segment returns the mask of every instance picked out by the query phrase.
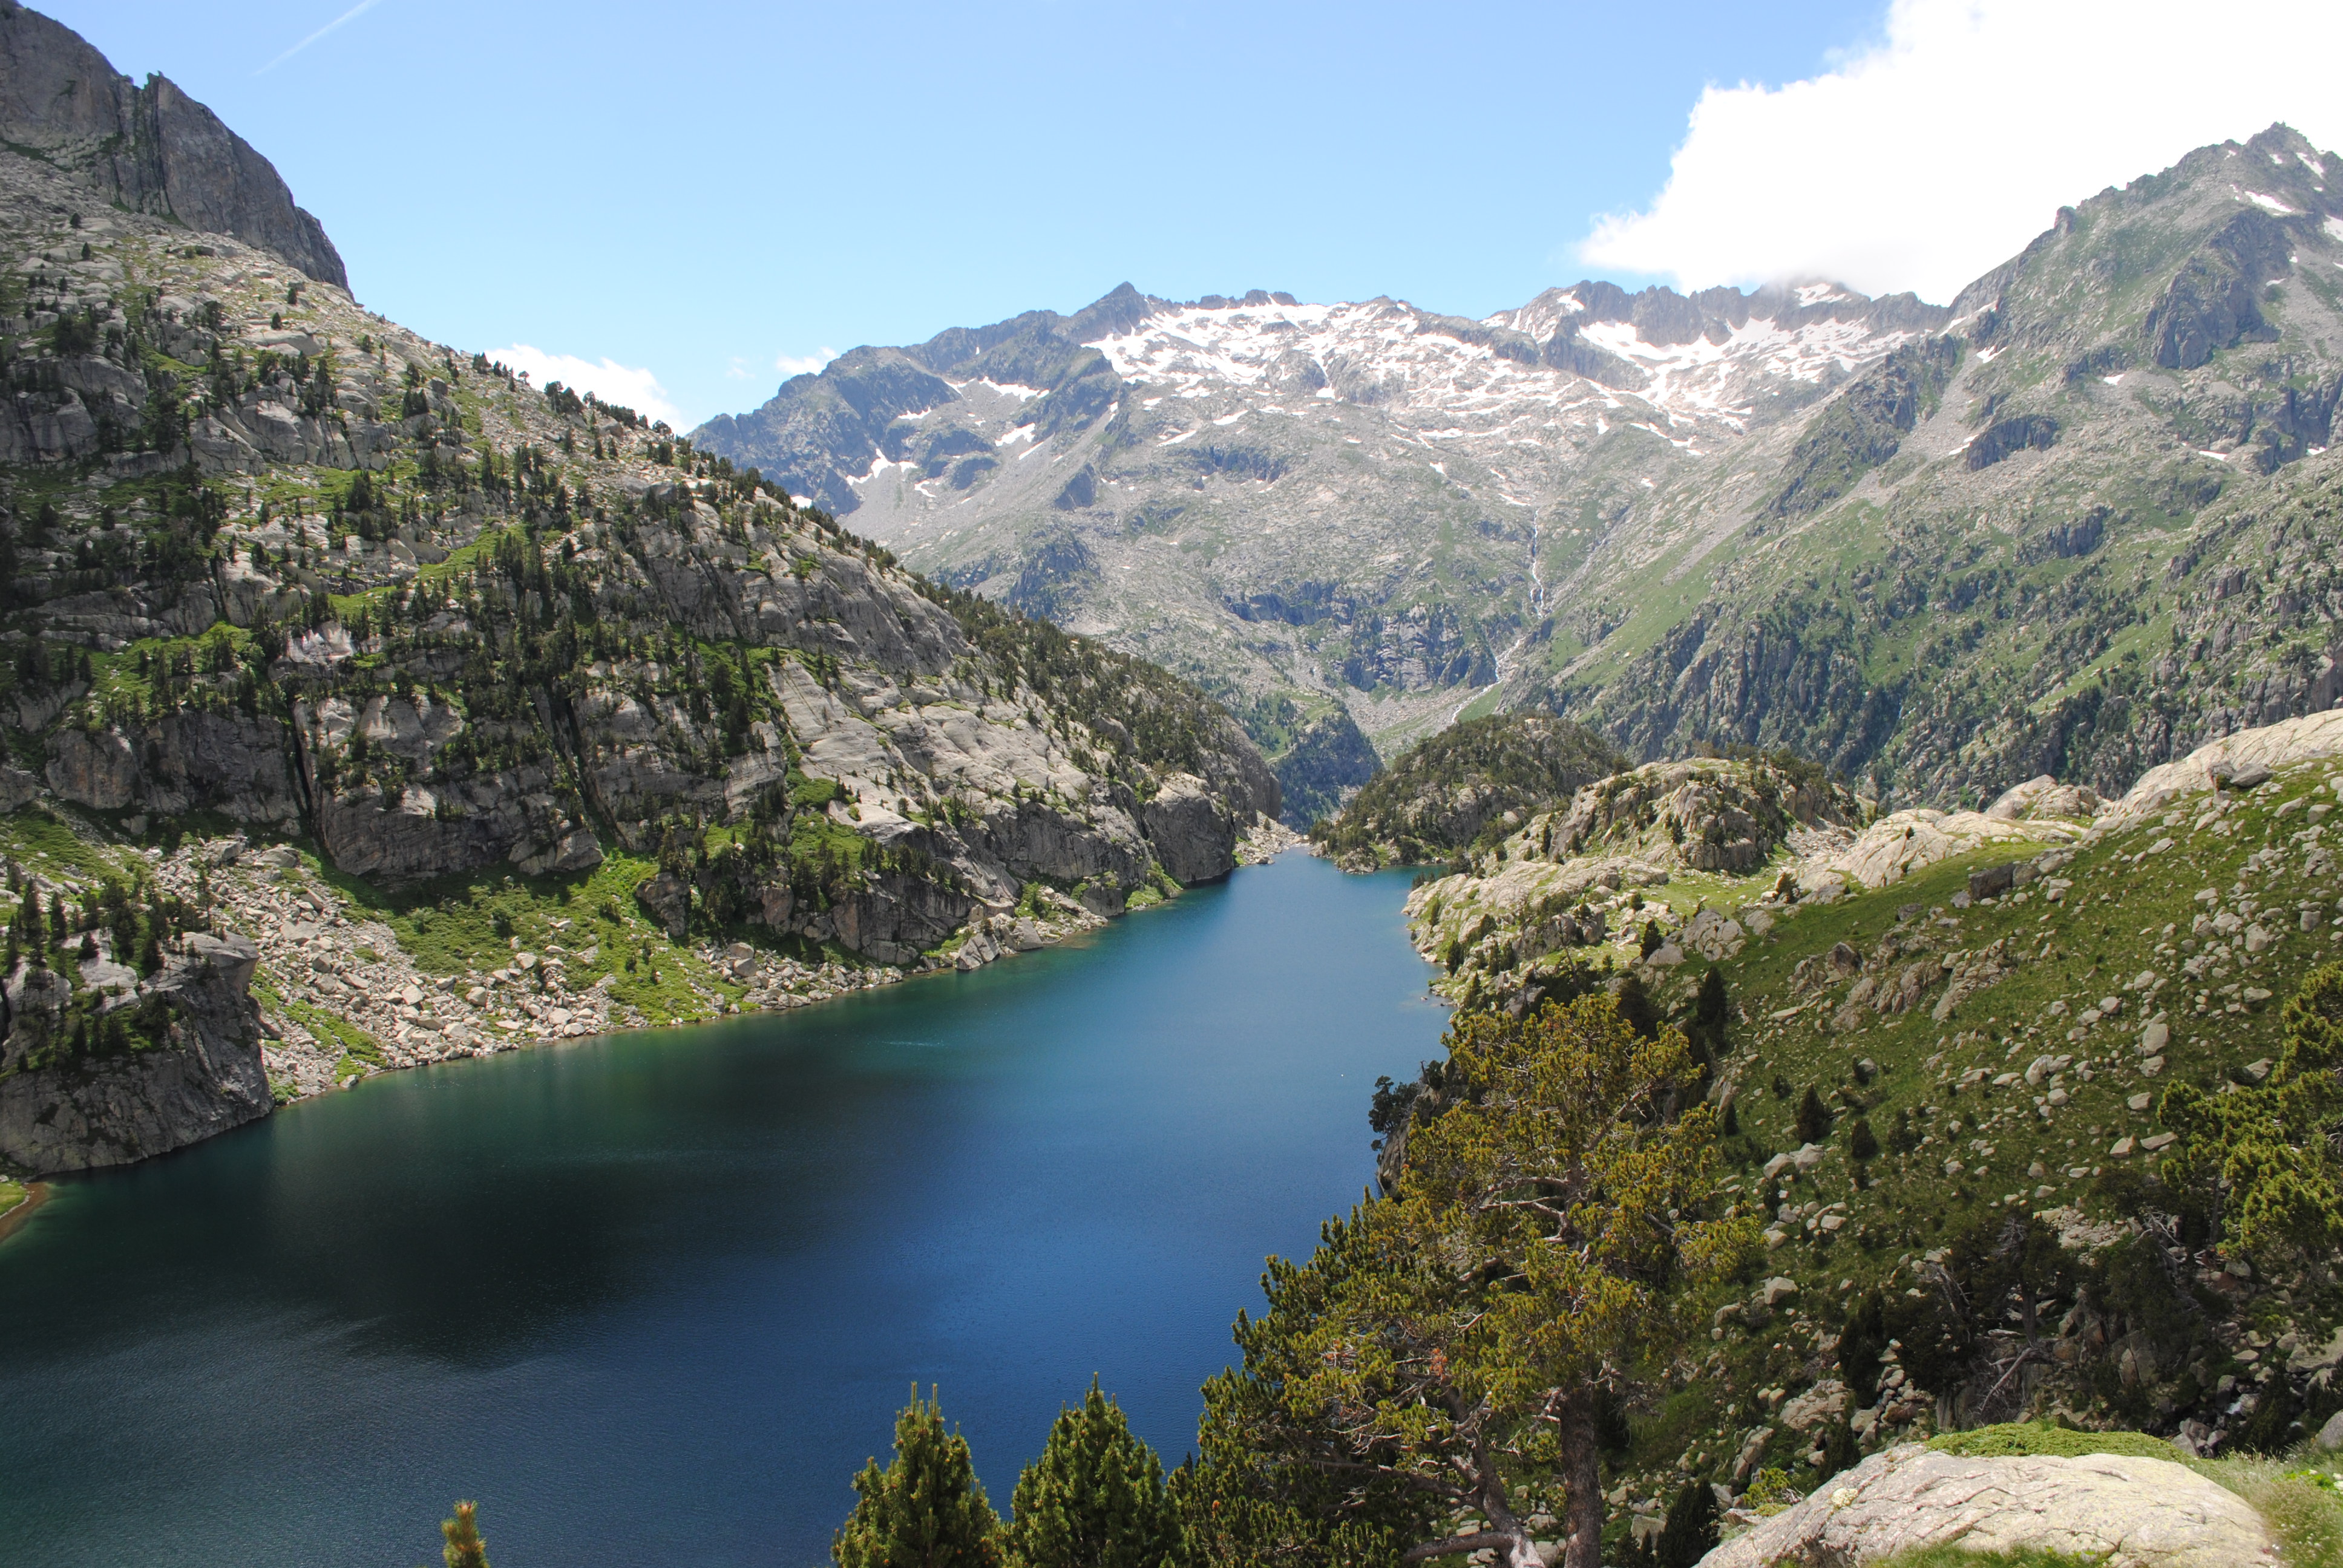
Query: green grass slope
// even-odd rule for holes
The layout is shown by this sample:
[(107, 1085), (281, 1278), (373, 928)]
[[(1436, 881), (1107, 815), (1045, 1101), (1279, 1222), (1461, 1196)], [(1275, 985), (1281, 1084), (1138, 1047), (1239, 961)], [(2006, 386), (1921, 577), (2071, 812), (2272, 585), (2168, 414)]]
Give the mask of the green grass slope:
[[(1785, 903), (1776, 894), (1784, 874), (1818, 879), (1787, 846), (1749, 876), (1684, 875), (1591, 891), (1623, 914), (1604, 943), (1554, 948), (1550, 909), (1473, 900), (1534, 850), (1523, 836), (1413, 897), (1417, 944), (1434, 953), (1469, 923), (1441, 990), (1496, 1007), (1634, 967), (1664, 1012), (1689, 1022), (1704, 960), (1694, 942), (1735, 912), (1739, 936), (1714, 943), (1732, 1015), (1715, 1049), (1711, 1095), (1729, 1105), (1726, 1199), (1767, 1221), (1767, 1251), (1742, 1282), (1698, 1304), (1704, 1331), (1656, 1400), (1630, 1412), (1614, 1452), (1621, 1499), (1660, 1500), (1691, 1481), (1744, 1491), (1766, 1469), (1804, 1491), (1868, 1449), (1934, 1432), (2028, 1416), (2177, 1436), (2207, 1452), (2285, 1451), (2343, 1403), (2328, 1375), (2343, 1356), (2343, 1290), (2316, 1267), (2261, 1274), (2227, 1253), (2207, 1194), (2163, 1182), (2164, 1092), (2184, 1081), (2212, 1092), (2260, 1081), (2281, 1050), (2279, 1009), (2316, 967), (2343, 956), (2343, 882), (2324, 841), (2343, 799), (2343, 764), (2291, 767), (2251, 792), (2184, 795), (2145, 820), (2079, 832), (2056, 824), (1926, 865), (1883, 887)], [(1998, 897), (1972, 902), (1970, 874), (2022, 858), (2048, 869)], [(1640, 916), (1661, 923), (1673, 967), (1640, 966)]]

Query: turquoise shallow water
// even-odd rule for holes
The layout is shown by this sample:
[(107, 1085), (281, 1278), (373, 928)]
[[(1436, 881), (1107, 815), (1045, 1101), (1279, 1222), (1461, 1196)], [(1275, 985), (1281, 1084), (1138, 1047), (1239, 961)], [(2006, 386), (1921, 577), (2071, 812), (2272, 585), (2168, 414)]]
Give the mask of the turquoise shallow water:
[(1303, 1252), (1372, 1176), (1365, 1110), (1374, 1076), (1412, 1072), (1445, 1025), (1403, 932), (1403, 873), (1356, 879), (1295, 853), (1069, 946), (777, 1018), (602, 1040), (389, 1076), (142, 1168), (68, 1183), (0, 1253), (0, 1563), (121, 1568), (256, 1561), (399, 1568), (437, 1558), (437, 1522), (455, 1496), (477, 1497), (498, 1568), (639, 1563), (815, 1564), (913, 1381), (938, 1383), (1000, 1505), (1055, 1413), (1097, 1374), (1172, 1463), (1191, 1445), (1202, 1379), (1227, 1362), (1234, 1312), (1255, 1304), (1263, 1254)]

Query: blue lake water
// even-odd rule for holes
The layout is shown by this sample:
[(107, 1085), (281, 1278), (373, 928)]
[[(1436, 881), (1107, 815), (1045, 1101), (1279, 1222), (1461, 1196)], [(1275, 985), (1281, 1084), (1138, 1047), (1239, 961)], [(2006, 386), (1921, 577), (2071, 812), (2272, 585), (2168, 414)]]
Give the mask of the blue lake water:
[(780, 1016), (600, 1040), (387, 1076), (147, 1166), (68, 1182), (0, 1252), (0, 1563), (123, 1568), (255, 1561), (396, 1568), (437, 1560), (437, 1523), (455, 1497), (475, 1497), (498, 1568), (649, 1562), (707, 1565), (818, 1563), (912, 1382), (938, 1384), (1000, 1507), (1057, 1410), (1097, 1375), (1172, 1464), (1192, 1445), (1202, 1381), (1231, 1360), (1230, 1322), (1258, 1300), (1263, 1255), (1303, 1253), (1372, 1177), (1367, 1101), (1376, 1074), (1412, 1074), (1446, 1023), (1403, 937), (1403, 872), (1359, 879), (1295, 853), (1062, 948)]

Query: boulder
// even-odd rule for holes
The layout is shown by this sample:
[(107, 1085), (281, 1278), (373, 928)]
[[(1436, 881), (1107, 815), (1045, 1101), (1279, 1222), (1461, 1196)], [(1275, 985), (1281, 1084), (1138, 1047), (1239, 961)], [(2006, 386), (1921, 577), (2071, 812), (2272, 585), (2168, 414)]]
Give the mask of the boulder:
[(1780, 1413), (1780, 1423), (1792, 1430), (1805, 1432), (1845, 1415), (1849, 1406), (1849, 1392), (1844, 1382), (1830, 1378), (1786, 1402)]
[(1967, 890), (1971, 900), (1983, 900), (1999, 897), (2010, 891), (2014, 885), (2016, 862), (2009, 862), (1972, 871), (1969, 876)]
[(1866, 828), (1853, 844), (1813, 869), (1815, 875), (1827, 870), (1872, 889), (1883, 888), (1937, 861), (1996, 844), (2025, 849), (2046, 839), (2062, 842), (2080, 835), (2082, 829), (2069, 821), (2030, 819), (2021, 821), (1974, 811), (1946, 812), (1924, 809), (1895, 812)]
[(1700, 1568), (1772, 1568), (1775, 1564), (1857, 1568), (1910, 1551), (1946, 1546), (1983, 1553), (2037, 1549), (2100, 1561), (2114, 1568), (2262, 1568), (2278, 1560), (2275, 1541), (2257, 1513), (2241, 1498), (2173, 1461), (2114, 1455), (1967, 1458), (1906, 1444), (1873, 1455), (1794, 1507), (1713, 1550)]
[(670, 871), (663, 870), (638, 886), (635, 896), (639, 903), (658, 920), (672, 940), (680, 940), (687, 928), (690, 903), (690, 890), (689, 884)]
[(1682, 941), (1711, 960), (1718, 960), (1738, 954), (1747, 934), (1738, 922), (1716, 910), (1703, 906), (1696, 910), (1682, 933)]
[(12, 812), (26, 805), (39, 794), (42, 782), (35, 775), (12, 766), (0, 766), (0, 812)]
[(593, 831), (580, 828), (528, 853), (528, 846), (518, 846), (509, 855), (518, 870), (526, 876), (566, 875), (590, 869), (600, 864), (604, 857)]

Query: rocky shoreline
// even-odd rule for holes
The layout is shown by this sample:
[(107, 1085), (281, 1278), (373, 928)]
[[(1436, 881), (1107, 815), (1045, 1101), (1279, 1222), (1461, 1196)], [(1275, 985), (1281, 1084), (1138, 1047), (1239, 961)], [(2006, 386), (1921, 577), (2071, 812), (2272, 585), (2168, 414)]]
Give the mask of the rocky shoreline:
[[(379, 1072), (478, 1057), (567, 1039), (799, 1009), (928, 974), (966, 972), (1101, 928), (1107, 920), (1062, 897), (1036, 913), (1001, 912), (973, 922), (956, 950), (909, 965), (813, 962), (734, 942), (702, 941), (687, 950), (725, 985), (694, 984), (706, 1010), (693, 1016), (655, 1020), (614, 996), (609, 975), (592, 984), (572, 985), (568, 970), (598, 955), (584, 942), (548, 941), (534, 951), (514, 936), (509, 964), (460, 975), (429, 974), (401, 947), (395, 929), (339, 891), (290, 845), (256, 847), (228, 839), (188, 846), (155, 865), (158, 884), (185, 897), (207, 888), (221, 925), (246, 935), (259, 950), (262, 1053), (272, 1091), (280, 1104), (343, 1088)], [(1302, 839), (1275, 819), (1264, 819), (1236, 846), (1238, 865), (1263, 865)], [(378, 1060), (353, 1052), (337, 1022), (377, 1041)]]

